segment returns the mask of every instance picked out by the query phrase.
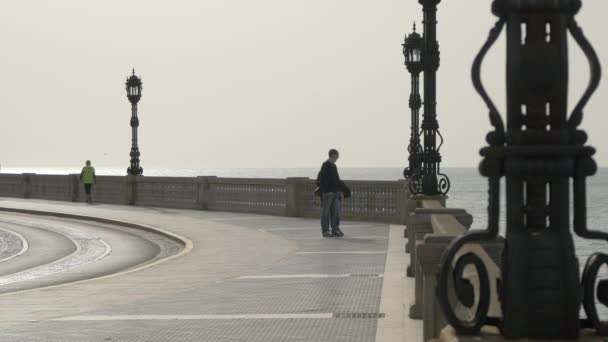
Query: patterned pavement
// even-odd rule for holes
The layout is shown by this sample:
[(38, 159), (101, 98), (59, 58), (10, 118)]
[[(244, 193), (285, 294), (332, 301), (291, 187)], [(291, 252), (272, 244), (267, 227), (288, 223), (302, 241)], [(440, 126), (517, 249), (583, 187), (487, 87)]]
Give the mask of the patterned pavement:
[[(381, 306), (389, 240), (389, 225), (348, 222), (342, 224), (345, 238), (321, 238), (317, 220), (261, 216), (246, 220), (246, 215), (183, 211), (159, 213), (151, 209), (138, 208), (130, 212), (117, 210), (108, 206), (94, 206), (95, 209), (77, 208), (94, 216), (109, 215), (119, 218), (151, 222), (157, 215), (174, 216), (198, 226), (199, 230), (167, 226), (157, 219), (157, 225), (194, 240), (193, 253), (142, 271), (102, 281), (90, 281), (86, 290), (78, 288), (75, 293), (102, 293), (128, 287), (123, 296), (114, 292), (112, 298), (86, 308), (78, 304), (87, 299), (74, 294), (73, 303), (63, 303), (76, 309), (36, 319), (20, 320), (11, 319), (10, 304), (0, 317), (0, 341), (56, 342), (85, 341), (310, 341), (376, 341), (378, 323), (386, 318)], [(194, 257), (205, 248), (205, 236), (211, 237), (215, 234), (230, 234), (243, 232), (234, 237), (235, 248), (218, 249), (215, 253), (202, 258)], [(192, 275), (192, 263), (199, 263), (207, 269), (222, 268), (227, 257), (236, 257), (229, 265), (239, 269), (228, 275), (200, 274)], [(40, 210), (64, 211), (74, 204), (37, 201), (31, 207)], [(27, 202), (0, 201), (0, 206), (27, 206)], [(56, 294), (69, 293), (71, 284)], [(402, 335), (402, 341), (418, 341)], [(129, 277), (136, 279), (129, 288)], [(30, 300), (37, 300), (35, 292)], [(19, 305), (16, 298), (11, 305)], [(411, 336), (420, 336), (416, 330)], [(143, 288), (138, 294), (137, 285)], [(242, 255), (234, 256), (240, 249)], [(153, 285), (146, 279), (154, 279)]]

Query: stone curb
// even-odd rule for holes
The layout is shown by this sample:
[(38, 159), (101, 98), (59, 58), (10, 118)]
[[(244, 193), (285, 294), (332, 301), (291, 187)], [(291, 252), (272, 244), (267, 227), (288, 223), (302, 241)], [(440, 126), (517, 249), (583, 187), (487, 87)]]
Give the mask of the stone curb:
[(110, 224), (136, 229), (159, 235), (169, 239), (183, 246), (183, 249), (178, 253), (148, 264), (141, 265), (141, 266), (101, 276), (84, 279), (78, 281), (65, 283), (39, 288), (35, 288), (0, 294), (0, 297), (45, 289), (57, 288), (77, 284), (121, 276), (134, 272), (139, 271), (188, 254), (193, 248), (193, 244), (191, 240), (174, 233), (166, 231), (162, 229), (123, 221), (92, 216), (81, 215), (58, 212), (24, 209), (5, 207), (0, 207), (0, 212), (7, 212), (28, 214), (33, 215), (59, 217)]
[(48, 216), (80, 220), (91, 221), (101, 223), (121, 226), (135, 229), (162, 236), (175, 242), (187, 249), (192, 249), (192, 242), (188, 239), (162, 229), (134, 223), (118, 220), (93, 216), (73, 214), (58, 212), (45, 211), (29, 209), (23, 209), (8, 207), (0, 207), (0, 212), (10, 212), (43, 216)]

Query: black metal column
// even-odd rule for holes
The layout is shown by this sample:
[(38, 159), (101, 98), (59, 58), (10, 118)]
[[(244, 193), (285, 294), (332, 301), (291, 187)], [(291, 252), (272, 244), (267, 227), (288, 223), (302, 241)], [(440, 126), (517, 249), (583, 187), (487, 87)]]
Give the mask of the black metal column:
[(132, 144), (130, 154), (130, 166), (127, 171), (128, 174), (133, 175), (139, 175), (143, 173), (143, 169), (139, 166), (140, 160), (139, 161), (140, 154), (138, 144), (138, 134), (139, 120), (137, 116), (137, 103), (132, 103), (132, 115), (130, 123), (132, 130)]
[(409, 156), (408, 158), (409, 166), (404, 175), (409, 178), (414, 174), (420, 173), (421, 167), (421, 161), (422, 147), (420, 143), (420, 132), (419, 113), (422, 103), (419, 91), (419, 73), (411, 73), (411, 92), (409, 100), (409, 106), (411, 113), (411, 122), (410, 139), (408, 147)]
[[(583, 109), (599, 84), (602, 71), (597, 56), (574, 19), (581, 6), (581, 0), (494, 0), (492, 7), (499, 20), (475, 60), (472, 73), (474, 86), (490, 110), (490, 120), (495, 129), (486, 136), (489, 146), (482, 149), (481, 175), (489, 178), (488, 230), (469, 231), (453, 241), (442, 257), (438, 276), (437, 295), (447, 319), (460, 334), (476, 334), (483, 324), (498, 325), (506, 338), (561, 339), (577, 338), (582, 327), (595, 328), (599, 335), (608, 335), (608, 324), (599, 320), (597, 305), (608, 306), (608, 280), (598, 280), (598, 269), (608, 265), (608, 253), (595, 253), (587, 260), (581, 280), (571, 229), (582, 238), (608, 240), (608, 233), (589, 230), (586, 224), (585, 178), (596, 173), (597, 166), (591, 157), (596, 150), (586, 145), (587, 135), (578, 129), (583, 117)], [(456, 257), (460, 249), (466, 244), (496, 239), (499, 231), (500, 195), (500, 179), (503, 175), (506, 179), (506, 241), (502, 258), (499, 294), (503, 318), (487, 317), (490, 298), (488, 272), (480, 258), (472, 252)], [(506, 127), (497, 109), (482, 85), (480, 75), (481, 63), (505, 25), (507, 29), (507, 100)], [(591, 76), (588, 88), (568, 116), (568, 33), (570, 33), (589, 61)], [(474, 266), (480, 278), (480, 292), (477, 307), (471, 300), (474, 290), (462, 274), (466, 265)], [(455, 292), (457, 301), (474, 311), (474, 315), (463, 317), (454, 309), (459, 305), (450, 299), (450, 292)], [(579, 320), (581, 303), (588, 319)]]
[[(419, 114), (422, 103), (420, 92), (420, 74), (423, 70), (422, 54), (423, 44), (422, 37), (416, 31), (416, 27), (414, 23), (412, 34), (406, 36), (403, 47), (406, 68), (410, 74), (411, 84), (411, 89), (409, 99), (409, 106), (411, 114), (410, 124), (410, 138), (408, 146), (408, 151), (409, 155), (408, 159), (409, 165), (404, 171), (404, 178), (409, 179), (420, 175), (422, 167), (421, 163), (422, 147), (420, 141), (420, 129)], [(419, 184), (419, 182), (411, 182), (410, 184)]]
[(138, 103), (141, 98), (142, 83), (140, 78), (138, 78), (133, 69), (133, 74), (126, 81), (127, 96), (131, 104), (132, 114), (130, 121), (130, 125), (132, 129), (132, 144), (130, 154), (130, 166), (127, 170), (128, 175), (139, 175), (143, 174), (143, 168), (139, 165), (140, 161), (139, 159), (140, 155), (138, 144), (138, 129), (139, 125), (138, 112)]
[(507, 215), (507, 231), (501, 296), (506, 299), (502, 303), (504, 317), (503, 328), (505, 336), (511, 338), (565, 338), (578, 336), (580, 303), (579, 292), (579, 269), (570, 229), (569, 202), (569, 179), (573, 174), (573, 155), (567, 152), (573, 138), (567, 128), (568, 66), (567, 32), (568, 18), (572, 14), (571, 1), (526, 1), (516, 4), (503, 1), (507, 32), (507, 146), (511, 152), (505, 159)]
[[(423, 83), (424, 91), (424, 114), (421, 129), (423, 133), (423, 137), (424, 147), (422, 157), (422, 170), (420, 179), (421, 185), (421, 193), (428, 195), (439, 194), (446, 194), (449, 190), (449, 179), (444, 175), (440, 173), (441, 156), (439, 150), (442, 144), (442, 138), (439, 132), (439, 125), (437, 120), (436, 105), (436, 75), (440, 62), (439, 46), (436, 35), (437, 19), (437, 6), (441, 0), (418, 0), (423, 7), (424, 19), (423, 23), (424, 27), (424, 32), (423, 36), (424, 42), (423, 58), (424, 68), (424, 79)], [(437, 146), (437, 135), (441, 140), (439, 146)]]

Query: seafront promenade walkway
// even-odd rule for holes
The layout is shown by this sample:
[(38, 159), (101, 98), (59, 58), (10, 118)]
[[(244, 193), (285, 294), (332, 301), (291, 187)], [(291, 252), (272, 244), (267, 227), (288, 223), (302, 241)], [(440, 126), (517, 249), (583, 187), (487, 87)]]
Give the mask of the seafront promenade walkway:
[[(142, 266), (135, 265), (117, 273), (76, 282), (23, 291), (0, 293), (0, 341), (79, 341), (316, 341), (422, 341), (422, 322), (407, 319), (406, 309), (413, 296), (414, 279), (405, 277), (407, 261), (404, 251), (403, 226), (360, 222), (342, 222), (342, 229), (346, 236), (342, 238), (321, 238), (318, 220), (209, 211), (171, 209), (0, 198), (0, 209), (26, 209), (29, 213), (0, 212), (0, 218), (37, 221), (74, 222), (65, 218), (38, 216), (33, 212), (61, 213), (126, 222), (161, 230), (185, 242), (180, 250)], [(93, 272), (96, 262), (82, 266), (83, 272)]]

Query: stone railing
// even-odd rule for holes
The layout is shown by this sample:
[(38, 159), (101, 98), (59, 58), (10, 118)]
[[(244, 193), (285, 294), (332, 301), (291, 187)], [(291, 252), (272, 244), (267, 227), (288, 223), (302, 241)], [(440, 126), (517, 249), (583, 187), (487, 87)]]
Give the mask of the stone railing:
[[(293, 197), (289, 190), (296, 191), (295, 187), (291, 186), (294, 182), (290, 180), (276, 179), (250, 179), (228, 178), (209, 178), (209, 197), (208, 210), (242, 212), (257, 213), (275, 215), (296, 216), (297, 208), (294, 208), (295, 201), (289, 201), (289, 197)], [(292, 215), (288, 215), (290, 210)]]
[[(436, 297), (436, 280), (441, 258), (449, 243), (456, 237), (467, 231), (473, 222), (472, 216), (463, 209), (445, 208), (445, 197), (437, 196), (411, 196), (409, 208), (415, 208), (408, 219), (407, 227), (405, 233), (407, 240), (405, 248), (410, 255), (410, 260), (406, 275), (415, 278), (415, 297), (408, 313), (411, 319), (423, 319), (423, 341), (428, 341), (438, 337), (447, 324)], [(472, 251), (484, 261), (493, 280), (499, 273), (497, 264), (500, 264), (500, 257), (504, 243), (501, 239), (481, 244), (466, 245), (461, 253)], [(495, 316), (500, 316), (500, 308), (498, 302), (494, 300), (490, 306), (490, 315)], [(492, 298), (497, 298), (496, 281), (490, 281), (490, 287)], [(475, 287), (476, 281), (476, 275), (472, 272), (470, 281)]]
[[(238, 212), (297, 217), (319, 217), (320, 201), (313, 193), (315, 182), (308, 178), (267, 179), (253, 178), (222, 178), (210, 176), (192, 177), (102, 176), (98, 176), (93, 192), (93, 201), (98, 203), (138, 205), (142, 206)], [(404, 224), (408, 216), (407, 205), (409, 194), (405, 181), (345, 181), (352, 191), (352, 197), (342, 201), (342, 217), (346, 220), (353, 220)], [(83, 188), (79, 181), (79, 175), (0, 174), (0, 196), (80, 202), (85, 198)]]

